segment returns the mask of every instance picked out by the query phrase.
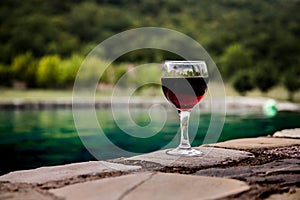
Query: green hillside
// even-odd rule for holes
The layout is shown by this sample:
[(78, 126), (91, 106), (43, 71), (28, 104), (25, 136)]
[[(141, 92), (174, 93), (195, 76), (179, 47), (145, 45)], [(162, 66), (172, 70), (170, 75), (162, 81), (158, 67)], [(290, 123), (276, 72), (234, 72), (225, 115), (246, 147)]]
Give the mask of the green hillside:
[[(27, 0), (23, 1), (15, 0), (1, 0), (0, 8), (0, 85), (11, 86), (15, 80), (27, 83), (27, 87), (53, 88), (58, 87), (69, 87), (84, 56), (100, 42), (117, 33), (133, 28), (148, 26), (163, 27), (173, 29), (186, 34), (200, 43), (210, 54), (217, 64), (223, 76), (224, 80), (230, 83), (243, 94), (248, 90), (247, 84), (239, 84), (246, 78), (250, 84), (264, 92), (276, 85), (283, 85), (291, 94), (299, 89), (300, 63), (300, 2), (296, 0), (160, 0), (139, 0), (135, 1), (123, 0), (63, 0)], [(118, 60), (117, 66), (127, 62), (161, 62), (161, 59), (166, 59), (165, 52), (147, 50), (143, 51), (137, 51), (124, 56)], [(52, 70), (62, 70), (65, 74), (54, 80), (43, 80), (43, 76), (59, 76), (38, 68), (47, 68), (58, 65)]]

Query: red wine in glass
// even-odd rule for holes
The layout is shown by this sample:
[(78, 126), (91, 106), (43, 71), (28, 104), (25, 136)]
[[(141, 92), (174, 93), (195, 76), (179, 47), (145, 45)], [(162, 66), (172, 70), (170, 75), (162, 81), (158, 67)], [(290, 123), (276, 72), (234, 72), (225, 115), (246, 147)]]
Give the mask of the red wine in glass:
[(165, 96), (171, 103), (175, 105), (177, 109), (181, 111), (186, 110), (192, 110), (195, 105), (203, 98), (207, 88), (208, 77), (166, 77), (161, 79), (163, 92)]

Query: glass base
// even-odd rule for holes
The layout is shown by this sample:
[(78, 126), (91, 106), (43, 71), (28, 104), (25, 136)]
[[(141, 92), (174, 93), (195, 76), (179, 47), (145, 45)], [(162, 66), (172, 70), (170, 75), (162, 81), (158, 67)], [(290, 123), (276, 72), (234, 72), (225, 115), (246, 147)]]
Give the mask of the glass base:
[(192, 148), (181, 148), (177, 147), (177, 148), (170, 150), (166, 151), (166, 154), (170, 155), (179, 156), (188, 156), (186, 157), (191, 156), (189, 157), (196, 156), (202, 156), (203, 154), (204, 153), (200, 151)]

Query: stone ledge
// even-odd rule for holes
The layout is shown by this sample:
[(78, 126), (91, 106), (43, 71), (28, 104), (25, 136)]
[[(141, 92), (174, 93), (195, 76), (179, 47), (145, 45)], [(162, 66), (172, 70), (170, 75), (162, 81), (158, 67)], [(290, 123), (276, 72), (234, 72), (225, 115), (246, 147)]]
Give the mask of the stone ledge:
[(43, 190), (38, 187), (28, 184), (20, 184), (7, 183), (9, 182), (1, 183), (0, 181), (0, 199), (3, 200), (61, 200), (56, 197), (56, 196), (45, 190)]
[(262, 149), (266, 149), (280, 147), (284, 147), (296, 145), (300, 145), (300, 140), (296, 139), (277, 138), (271, 137), (260, 137), (256, 138), (248, 138), (236, 139), (218, 143), (206, 145), (204, 146), (218, 147), (223, 148), (234, 149), (243, 150), (250, 151), (248, 150)]
[(86, 175), (90, 175), (104, 173), (116, 171), (125, 171), (136, 170), (142, 168), (139, 166), (131, 166), (114, 163), (111, 163), (103, 161), (89, 161), (91, 162), (76, 163), (58, 166), (46, 167), (37, 168), (37, 169), (17, 171), (13, 172), (0, 176), (0, 181), (8, 181), (12, 183), (24, 183), (41, 184), (53, 181), (61, 181), (65, 179), (69, 179), (78, 176)]
[(159, 199), (171, 199), (175, 200), (188, 199), (215, 199), (225, 197), (229, 195), (236, 194), (248, 190), (250, 187), (245, 183), (241, 181), (231, 179), (210, 177), (163, 173), (137, 173), (135, 174), (126, 175), (119, 177), (109, 178), (85, 183), (81, 183), (49, 191), (59, 197), (62, 197), (67, 200), (70, 199), (74, 200), (89, 199), (102, 199), (111, 200), (122, 199), (127, 200), (142, 199), (146, 200)]
[(280, 131), (275, 132), (273, 135), (273, 137), (284, 138), (291, 138), (300, 139), (300, 128), (297, 128), (293, 129), (287, 129)]

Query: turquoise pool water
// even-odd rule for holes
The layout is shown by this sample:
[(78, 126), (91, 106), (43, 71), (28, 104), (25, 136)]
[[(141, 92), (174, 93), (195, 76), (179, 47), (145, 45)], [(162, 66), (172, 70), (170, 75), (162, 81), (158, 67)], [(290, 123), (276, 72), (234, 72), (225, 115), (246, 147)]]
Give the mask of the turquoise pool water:
[[(61, 164), (91, 160), (96, 160), (89, 152), (82, 143), (77, 133), (73, 119), (72, 110), (64, 109), (56, 110), (13, 110), (0, 112), (0, 151), (2, 158), (0, 173), (1, 174), (16, 170), (34, 168), (36, 167)], [(80, 131), (84, 138), (90, 140), (95, 147), (102, 146), (105, 151), (105, 145), (100, 137), (107, 137), (114, 144), (119, 147), (135, 153), (144, 153), (168, 147), (175, 147), (178, 143), (178, 136), (177, 131), (179, 127), (178, 117), (175, 111), (168, 111), (166, 123), (160, 131), (152, 137), (136, 138), (130, 137), (121, 130), (115, 122), (109, 109), (99, 109), (96, 113), (100, 124), (105, 134), (100, 135), (96, 127), (90, 127)], [(227, 115), (223, 130), (218, 141), (221, 141), (236, 138), (264, 136), (286, 128), (291, 128), (300, 127), (300, 113), (294, 112), (279, 112), (275, 117), (269, 118), (261, 114), (241, 115)], [(190, 127), (190, 132), (198, 134), (191, 134), (194, 139), (192, 144), (195, 146), (202, 144), (210, 121), (210, 114), (201, 114), (199, 118), (199, 114), (196, 112), (191, 114)], [(150, 122), (147, 110), (139, 109), (135, 109), (131, 114), (132, 119), (140, 126), (147, 126)], [(108, 159), (123, 156), (129, 156), (130, 154), (123, 154), (107, 148), (103, 155), (103, 159)], [(120, 122), (124, 126), (128, 125), (127, 130), (133, 130), (136, 128), (128, 123), (127, 124), (128, 116), (122, 117), (122, 109), (120, 109)], [(160, 121), (152, 120), (153, 126), (149, 127), (149, 131), (156, 131), (155, 123)], [(198, 128), (198, 118), (200, 120)], [(147, 131), (143, 133), (147, 135)]]

